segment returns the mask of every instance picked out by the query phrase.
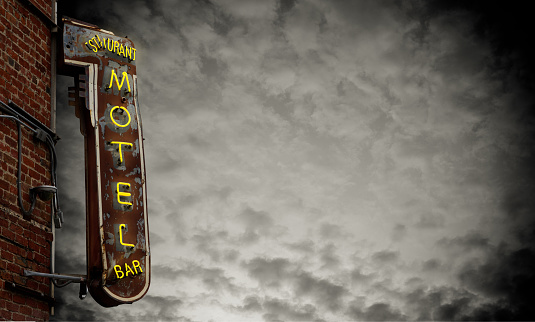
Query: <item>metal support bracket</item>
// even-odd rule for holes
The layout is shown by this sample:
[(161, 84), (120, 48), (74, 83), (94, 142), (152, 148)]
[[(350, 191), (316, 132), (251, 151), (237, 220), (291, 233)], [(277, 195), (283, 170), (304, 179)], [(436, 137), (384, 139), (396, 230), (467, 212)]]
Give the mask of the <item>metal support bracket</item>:
[(66, 275), (56, 274), (44, 273), (26, 270), (24, 270), (24, 276), (34, 276), (45, 277), (58, 280), (66, 280), (71, 281), (75, 283), (82, 283), (86, 281), (88, 276), (84, 275), (78, 275), (72, 274)]
[[(80, 283), (79, 297), (82, 301), (87, 295), (87, 275), (81, 275), (71, 274), (67, 275), (57, 274), (44, 273), (26, 270), (24, 270), (24, 276), (33, 276), (44, 277), (52, 279), (53, 284), (57, 287), (62, 287), (67, 285), (71, 283)], [(66, 281), (65, 283), (60, 285), (56, 284), (56, 281), (60, 281), (58, 280)]]

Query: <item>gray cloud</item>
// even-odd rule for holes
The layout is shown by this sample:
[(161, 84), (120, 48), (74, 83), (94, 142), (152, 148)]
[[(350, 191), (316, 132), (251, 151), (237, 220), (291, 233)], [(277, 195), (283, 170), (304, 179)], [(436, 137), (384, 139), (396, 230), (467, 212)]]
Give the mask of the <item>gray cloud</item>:
[(335, 269), (340, 265), (341, 261), (340, 257), (336, 255), (336, 247), (332, 244), (327, 244), (321, 251), (321, 257), (320, 257), (323, 263), (322, 268), (331, 269)]
[(342, 231), (341, 227), (338, 226), (333, 224), (328, 223), (324, 223), (320, 226), (320, 230), (319, 232), (321, 237), (323, 238), (332, 239), (342, 237)]
[(181, 281), (195, 279), (204, 284), (209, 290), (217, 292), (226, 291), (233, 293), (237, 291), (238, 287), (232, 277), (228, 277), (223, 269), (216, 267), (204, 267), (192, 262), (185, 261), (177, 268), (169, 266), (159, 265), (154, 265), (154, 272), (158, 279), (167, 280), (177, 280)]
[(352, 318), (357, 320), (372, 321), (399, 321), (408, 319), (403, 315), (386, 303), (376, 303), (371, 305), (363, 310), (356, 306), (352, 306), (349, 308), (348, 315)]
[(392, 230), (391, 237), (391, 238), (394, 242), (398, 242), (404, 239), (407, 233), (407, 229), (405, 225), (400, 224), (396, 224)]
[(269, 321), (269, 322), (290, 320), (291, 321), (319, 321), (315, 317), (316, 308), (312, 305), (295, 306), (291, 305), (286, 301), (271, 298), (267, 299), (263, 302), (263, 308), (268, 313), (263, 314), (264, 321)]
[(178, 312), (183, 302), (179, 299), (175, 297), (167, 296), (164, 297), (160, 296), (156, 296), (146, 295), (144, 298), (146, 303), (147, 309), (145, 314), (140, 315), (128, 314), (124, 316), (121, 316), (120, 320), (131, 321), (144, 321), (148, 319), (153, 319), (155, 318), (159, 320), (166, 321), (172, 320), (177, 321), (191, 321), (190, 319), (180, 316)]
[(389, 264), (393, 263), (399, 258), (399, 254), (398, 253), (394, 251), (385, 250), (376, 253), (372, 255), (372, 260), (380, 264)]
[(480, 235), (480, 233), (476, 232), (471, 232), (464, 236), (457, 237), (453, 238), (443, 238), (437, 241), (437, 245), (442, 247), (451, 248), (449, 249), (455, 248), (459, 248), (463, 251), (468, 251), (476, 249), (480, 249), (485, 250), (490, 248), (489, 239)]
[[(459, 279), (468, 288), (476, 292), (485, 294), (503, 306), (501, 310), (508, 310), (515, 320), (522, 320), (527, 319), (535, 313), (530, 303), (530, 299), (534, 294), (533, 287), (535, 284), (535, 276), (534, 272), (535, 264), (535, 255), (533, 249), (527, 248), (523, 248), (513, 251), (499, 247), (492, 256), (483, 263), (471, 262), (465, 265), (459, 272)], [(488, 313), (498, 314), (500, 310), (492, 310), (487, 309)]]
[(287, 300), (269, 297), (261, 298), (254, 296), (248, 296), (243, 301), (243, 305), (235, 308), (240, 311), (257, 312), (262, 313), (262, 317), (264, 321), (323, 321), (316, 315), (316, 308), (312, 305), (308, 304), (300, 305), (291, 304)]
[(311, 254), (314, 252), (315, 246), (314, 248), (315, 244), (312, 240), (306, 240), (298, 242), (287, 244), (287, 247), (292, 250), (294, 250), (299, 253), (302, 254)]
[(441, 264), (440, 260), (436, 259), (428, 259), (430, 260), (426, 260), (423, 264), (423, 270), (426, 271), (431, 271), (436, 270), (440, 268)]
[(236, 218), (243, 223), (245, 227), (244, 232), (243, 238), (245, 242), (250, 242), (257, 241), (260, 237), (265, 236), (269, 234), (274, 224), (272, 217), (266, 212), (262, 211), (256, 211), (250, 208), (245, 208)]
[(55, 308), (55, 312), (54, 316), (50, 316), (52, 321), (95, 321), (99, 319), (99, 316), (96, 311), (94, 307), (82, 305), (86, 303), (75, 302), (77, 299), (77, 294), (73, 291), (68, 301), (65, 292), (59, 292), (56, 296), (56, 300), (58, 304)]
[(250, 276), (256, 279), (263, 285), (274, 287), (280, 287), (282, 282), (290, 277), (291, 271), (291, 265), (289, 260), (281, 258), (269, 259), (260, 258), (256, 258), (244, 264), (247, 269)]
[(299, 272), (296, 277), (296, 287), (295, 291), (297, 296), (309, 296), (316, 300), (316, 306), (326, 306), (331, 311), (338, 311), (342, 306), (342, 301), (345, 294), (347, 294), (347, 290), (342, 286), (331, 282), (325, 279), (315, 277), (307, 272)]
[(270, 259), (257, 258), (243, 265), (248, 269), (250, 276), (258, 280), (260, 284), (269, 287), (280, 288), (290, 286), (292, 287), (294, 296), (301, 298), (309, 298), (313, 300), (316, 306), (325, 307), (333, 312), (339, 310), (342, 305), (343, 297), (347, 294), (347, 290), (342, 286), (325, 279), (317, 277), (308, 272), (301, 269), (290, 264), (289, 260), (280, 258)]

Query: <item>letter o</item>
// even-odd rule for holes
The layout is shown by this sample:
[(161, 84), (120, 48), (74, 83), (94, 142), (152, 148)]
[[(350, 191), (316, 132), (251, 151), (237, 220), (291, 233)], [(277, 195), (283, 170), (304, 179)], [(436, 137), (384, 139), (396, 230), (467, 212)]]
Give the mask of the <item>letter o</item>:
[[(123, 107), (119, 106), (114, 106), (110, 111), (110, 116), (111, 120), (116, 126), (121, 127), (126, 127), (130, 124), (131, 120), (131, 117), (127, 109)], [(128, 121), (126, 124), (122, 125), (118, 124), (113, 117), (113, 111), (118, 108), (120, 109), (125, 110), (128, 116)]]

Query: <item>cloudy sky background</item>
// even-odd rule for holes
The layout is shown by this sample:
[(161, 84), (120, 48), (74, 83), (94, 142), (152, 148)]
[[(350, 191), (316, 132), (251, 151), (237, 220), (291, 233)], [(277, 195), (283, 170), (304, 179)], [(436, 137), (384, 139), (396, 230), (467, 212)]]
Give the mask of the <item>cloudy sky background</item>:
[[(136, 43), (140, 101), (144, 131), (153, 276), (149, 293), (135, 304), (104, 309), (89, 298), (80, 302), (76, 285), (57, 290), (56, 320), (292, 321), (373, 320), (535, 319), (535, 309), (527, 307), (535, 289), (533, 152), (534, 125), (530, 55), (525, 8), (503, 7), (496, 3), (447, 4), (437, 1), (237, 1), (60, 1), (60, 14), (93, 23), (120, 36), (127, 36)], [(73, 80), (63, 76), (58, 80), (59, 188), (66, 224), (57, 234), (57, 272), (85, 273), (85, 203), (83, 140), (75, 113), (67, 104), (67, 88)], [(515, 18), (515, 29), (507, 23)]]

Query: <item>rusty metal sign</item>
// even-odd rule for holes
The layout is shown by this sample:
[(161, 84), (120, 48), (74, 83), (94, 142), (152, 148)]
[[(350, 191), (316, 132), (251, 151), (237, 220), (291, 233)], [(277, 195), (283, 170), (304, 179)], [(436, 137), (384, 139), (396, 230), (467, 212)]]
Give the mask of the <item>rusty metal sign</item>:
[(137, 301), (146, 294), (150, 283), (150, 259), (143, 142), (140, 113), (137, 97), (136, 50), (131, 39), (118, 37), (93, 25), (70, 19), (64, 19), (63, 42), (64, 64), (86, 71), (75, 80), (75, 87), (70, 94), (81, 124), (81, 130), (85, 138), (87, 242), (88, 287), (93, 298), (101, 305), (108, 307)]

